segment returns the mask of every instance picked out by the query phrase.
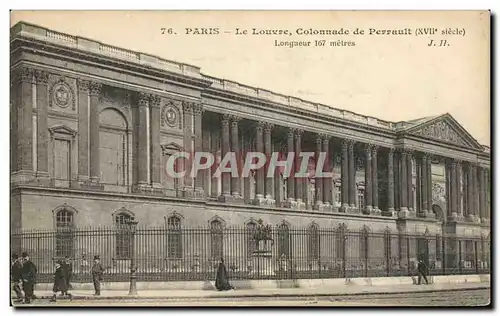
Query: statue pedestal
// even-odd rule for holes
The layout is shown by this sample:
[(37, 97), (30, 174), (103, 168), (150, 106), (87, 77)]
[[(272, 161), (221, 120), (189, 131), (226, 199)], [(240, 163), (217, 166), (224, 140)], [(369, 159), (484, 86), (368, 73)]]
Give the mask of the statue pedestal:
[(256, 251), (252, 255), (252, 263), (253, 269), (252, 274), (262, 276), (275, 276), (275, 271), (272, 260), (272, 253), (271, 249), (272, 245), (272, 240), (260, 240), (258, 243), (258, 247)]

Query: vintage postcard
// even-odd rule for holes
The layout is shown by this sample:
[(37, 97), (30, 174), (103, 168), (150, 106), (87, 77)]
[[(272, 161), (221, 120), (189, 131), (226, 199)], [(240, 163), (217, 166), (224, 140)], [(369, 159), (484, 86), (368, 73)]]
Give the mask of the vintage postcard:
[(491, 299), (490, 279), (491, 259), (490, 44), (490, 11), (12, 11), (10, 29), (10, 196), (11, 294), (13, 306), (475, 306), (487, 306)]

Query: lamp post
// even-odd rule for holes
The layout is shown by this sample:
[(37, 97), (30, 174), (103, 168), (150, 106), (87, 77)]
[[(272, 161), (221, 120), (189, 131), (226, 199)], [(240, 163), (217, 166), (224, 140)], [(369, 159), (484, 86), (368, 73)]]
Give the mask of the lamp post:
[(126, 223), (128, 224), (129, 232), (131, 237), (129, 243), (130, 241), (130, 253), (131, 261), (130, 266), (131, 264), (130, 271), (130, 284), (129, 295), (138, 295), (137, 290), (136, 279), (136, 275), (135, 252), (135, 235), (137, 227), (138, 221), (137, 221), (133, 218), (132, 218)]

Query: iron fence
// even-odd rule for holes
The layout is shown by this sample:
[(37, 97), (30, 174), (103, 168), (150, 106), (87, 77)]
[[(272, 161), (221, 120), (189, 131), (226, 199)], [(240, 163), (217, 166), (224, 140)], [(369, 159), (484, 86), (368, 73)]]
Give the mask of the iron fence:
[(256, 240), (256, 227), (208, 227), (188, 228), (175, 226), (168, 227), (142, 227), (132, 230), (121, 227), (65, 228), (44, 231), (40, 230), (16, 232), (11, 233), (11, 247), (13, 252), (27, 252), (38, 268), (38, 282), (51, 282), (54, 269), (54, 262), (68, 256), (73, 262), (73, 282), (91, 282), (90, 271), (94, 255), (99, 255), (105, 270), (104, 281), (128, 281), (132, 261), (136, 264), (138, 281), (169, 281), (214, 280), (219, 259), (223, 257), (231, 279), (286, 279), (341, 278), (393, 276), (415, 276), (417, 259), (422, 258), (427, 265), (430, 275), (470, 274), (489, 273), (490, 265), (490, 240), (483, 238), (465, 238), (453, 236), (411, 235), (386, 232), (349, 231), (341, 227), (336, 229), (315, 227), (302, 229), (292, 229), (285, 226), (273, 227), (270, 232), (270, 240)]

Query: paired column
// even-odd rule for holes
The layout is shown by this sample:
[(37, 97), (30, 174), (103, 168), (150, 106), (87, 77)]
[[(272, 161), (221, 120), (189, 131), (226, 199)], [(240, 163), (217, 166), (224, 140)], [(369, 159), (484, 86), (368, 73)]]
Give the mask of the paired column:
[[(302, 138), (303, 130), (299, 129), (295, 129), (295, 172), (298, 173), (300, 169), (301, 161), (300, 155), (302, 148)], [(304, 179), (301, 177), (294, 177), (295, 181), (295, 196), (298, 209), (299, 208), (304, 208), (305, 204), (303, 200), (303, 183)]]
[(342, 150), (341, 163), (341, 207), (340, 212), (347, 212), (349, 205), (349, 150), (348, 152), (349, 146), (349, 141), (346, 139), (344, 139), (341, 144), (341, 152)]
[(37, 178), (43, 178), (48, 179), (49, 176), (48, 171), (49, 138), (48, 129), (48, 81), (49, 76), (47, 72), (38, 69), (35, 74), (36, 78), (36, 82), (37, 118)]
[(450, 199), (450, 211), (448, 215), (449, 215), (450, 219), (452, 219), (456, 220), (458, 216), (457, 211), (457, 189), (458, 189), (456, 184), (457, 182), (457, 163), (456, 159), (451, 161), (450, 180), (450, 194), (451, 192)]
[(430, 217), (435, 217), (435, 216), (432, 210), (433, 201), (432, 194), (432, 186), (433, 188), (432, 179), (432, 155), (428, 154), (425, 154), (424, 157), (426, 157), (426, 182), (427, 200), (428, 214), (430, 214)]
[[(229, 129), (230, 116), (223, 113), (221, 123), (221, 159), (223, 159), (230, 150), (230, 127)], [(218, 200), (224, 201), (228, 201), (231, 197), (231, 190), (230, 181), (231, 183), (230, 173), (226, 172), (222, 172), (222, 193)]]
[[(288, 207), (291, 207), (295, 202), (295, 179), (294, 175), (295, 171), (295, 159), (293, 159), (290, 168), (289, 176), (287, 180), (287, 201)], [(294, 147), (294, 134), (295, 132), (293, 128), (289, 128), (287, 134), (287, 143), (288, 157), (292, 156), (295, 154)]]
[(393, 215), (395, 210), (394, 203), (394, 149), (390, 148), (388, 152), (387, 164), (388, 172), (388, 200), (387, 204), (389, 216)]
[(407, 191), (408, 183), (407, 162), (408, 152), (404, 150), (403, 149), (400, 153), (400, 157), (401, 167), (399, 175), (400, 175), (400, 196), (401, 194), (400, 201), (400, 216), (404, 217), (407, 216), (408, 212), (408, 189)]
[(407, 151), (406, 160), (407, 158), (406, 171), (407, 175), (406, 180), (407, 178), (407, 196), (408, 208), (410, 212), (415, 212), (414, 199), (413, 192), (413, 188), (412, 157), (412, 153), (411, 151)]
[(161, 157), (162, 155), (160, 141), (160, 122), (161, 116), (160, 112), (161, 102), (161, 97), (155, 95), (151, 95), (150, 98), (150, 131), (151, 139), (150, 143), (151, 171), (151, 180), (153, 188), (161, 188)]
[[(315, 180), (316, 205), (316, 209), (318, 209), (318, 210), (322, 207), (324, 199), (326, 197), (326, 193), (324, 198), (323, 193), (323, 185), (324, 179), (321, 177), (316, 177)], [(319, 157), (323, 149), (323, 139), (324, 135), (320, 134), (316, 134), (316, 163), (318, 163)]]
[[(321, 182), (322, 182), (323, 203), (328, 207), (334, 204), (332, 200), (332, 177), (324, 177)], [(329, 147), (330, 137), (326, 135), (322, 135), (322, 151), (325, 152), (326, 157), (324, 167), (326, 170), (326, 172), (332, 172), (332, 168), (333, 156), (330, 151)]]
[(472, 163), (468, 163), (467, 178), (467, 219), (472, 222), (475, 221), (474, 210), (474, 176), (473, 178), (474, 171), (474, 167)]
[(372, 152), (371, 156), (372, 166), (371, 170), (372, 170), (372, 208), (375, 213), (380, 213), (379, 206), (379, 200), (378, 179), (378, 146), (374, 145), (373, 147), (372, 145)]
[[(265, 171), (264, 173), (265, 168), (259, 168), (256, 172), (256, 187), (255, 204), (259, 205), (264, 203), (265, 195), (265, 186), (264, 181)], [(256, 151), (261, 153), (264, 152), (263, 132), (265, 123), (263, 122), (258, 122), (256, 128), (256, 140), (255, 138)]]
[(264, 171), (265, 185), (265, 195), (266, 203), (270, 205), (274, 204), (274, 178), (267, 175), (270, 160), (272, 153), (272, 132), (273, 124), (265, 123), (263, 129), (264, 151), (266, 158), (266, 162)]
[(216, 162), (217, 162), (217, 156), (219, 149), (219, 141), (220, 135), (216, 128), (211, 131), (211, 151), (214, 157), (215, 161), (211, 168), (211, 195), (213, 198), (217, 198), (218, 194), (218, 190), (219, 178), (215, 176), (218, 166)]
[(89, 115), (90, 123), (89, 122), (90, 133), (90, 179), (93, 184), (99, 183), (100, 177), (100, 170), (99, 147), (99, 131), (100, 127), (99, 116), (99, 96), (102, 88), (102, 84), (97, 82), (91, 82), (89, 87), (90, 97), (90, 106)]
[(355, 209), (356, 207), (356, 197), (357, 193), (356, 182), (356, 176), (355, 178), (356, 172), (355, 160), (354, 147), (354, 141), (350, 140), (348, 144), (348, 152), (349, 162), (348, 167), (349, 179), (348, 183), (349, 187), (349, 205), (351, 209)]
[(361, 210), (366, 214), (370, 214), (372, 210), (372, 159), (371, 155), (372, 151), (372, 146), (368, 144), (366, 145), (365, 146), (365, 190), (364, 195), (365, 201), (364, 210)]
[(421, 177), (419, 182), (420, 188), (419, 186), (419, 191), (421, 195), (421, 199), (422, 203), (421, 212), (423, 217), (427, 217), (430, 208), (428, 204), (429, 203), (427, 186), (429, 181), (428, 180), (428, 172), (427, 157), (426, 155), (422, 155), (420, 161), (421, 172), (420, 173)]
[[(240, 120), (240, 118), (236, 116), (231, 116), (231, 150), (235, 155), (238, 166), (240, 165), (241, 157), (239, 142), (238, 123)], [(234, 199), (241, 199), (241, 191), (240, 178), (239, 167), (235, 177), (232, 173), (231, 180), (231, 194)], [(233, 168), (236, 166), (230, 166)]]
[(486, 203), (485, 194), (485, 178), (484, 169), (483, 167), (479, 167), (478, 171), (479, 175), (479, 203), (479, 217), (482, 223), (485, 219), (485, 201)]

